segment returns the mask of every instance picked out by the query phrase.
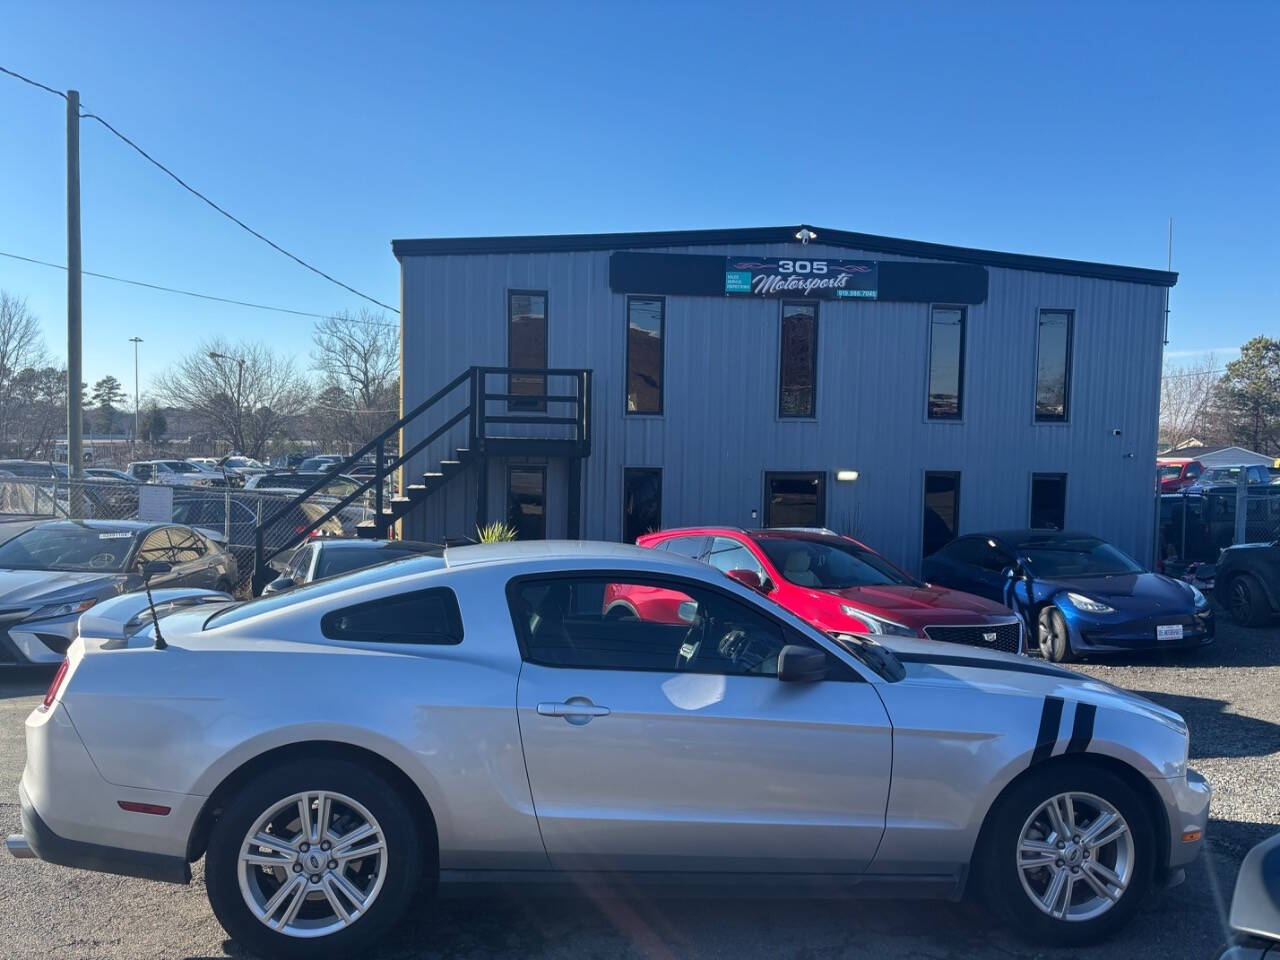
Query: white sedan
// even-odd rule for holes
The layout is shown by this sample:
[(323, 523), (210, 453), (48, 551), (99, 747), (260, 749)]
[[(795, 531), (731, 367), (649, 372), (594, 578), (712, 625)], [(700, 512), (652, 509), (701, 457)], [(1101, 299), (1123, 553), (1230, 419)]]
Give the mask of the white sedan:
[[(361, 955), (399, 919), (421, 886), (483, 879), (537, 883), (565, 874), (585, 881), (726, 881), (734, 886), (784, 875), (787, 888), (960, 897), (971, 886), (1025, 936), (1054, 943), (1081, 943), (1109, 934), (1200, 851), (1211, 791), (1187, 766), (1188, 732), (1179, 716), (1136, 696), (1050, 665), (995, 653), (901, 638), (891, 651), (866, 638), (825, 635), (717, 570), (668, 553), (616, 545), (545, 542), (466, 547), (407, 559), (240, 604), (190, 591), (158, 591), (158, 621), (135, 594), (90, 609), (44, 704), (27, 719), (27, 763), (20, 789), (23, 834), (7, 841), (13, 853), (84, 868), (185, 883), (201, 855), (212, 909), (233, 939), (267, 957)], [(605, 617), (609, 596), (655, 590), (646, 619)]]

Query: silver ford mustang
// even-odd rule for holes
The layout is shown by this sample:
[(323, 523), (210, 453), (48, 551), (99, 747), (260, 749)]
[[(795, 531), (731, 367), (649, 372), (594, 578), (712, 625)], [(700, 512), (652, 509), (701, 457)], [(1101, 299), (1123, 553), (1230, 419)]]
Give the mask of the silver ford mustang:
[[(1188, 766), (1188, 729), (1176, 714), (1103, 683), (1024, 658), (895, 637), (892, 650), (863, 637), (826, 635), (712, 568), (671, 554), (617, 545), (544, 542), (465, 547), (407, 559), (240, 604), (189, 590), (158, 590), (155, 619), (140, 596), (122, 596), (91, 608), (45, 701), (27, 720), (27, 763), (20, 789), (23, 834), (7, 840), (12, 853), (73, 866), (183, 883), (202, 855), (211, 907), (230, 936), (268, 957), (328, 957), (362, 953), (404, 913), (418, 888), (451, 881), (703, 882), (785, 878), (789, 888), (959, 897), (970, 889), (1028, 938), (1072, 945), (1107, 935), (1129, 918), (1150, 890), (1173, 879), (1200, 852), (1211, 790)], [(612, 595), (657, 591), (645, 619), (605, 617)]]

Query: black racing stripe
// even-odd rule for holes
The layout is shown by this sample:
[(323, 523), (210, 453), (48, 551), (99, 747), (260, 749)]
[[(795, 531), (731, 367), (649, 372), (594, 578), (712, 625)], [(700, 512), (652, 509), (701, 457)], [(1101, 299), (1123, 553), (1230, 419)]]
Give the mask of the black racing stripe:
[(1033, 765), (1049, 758), (1057, 741), (1063, 709), (1064, 702), (1062, 698), (1051, 696), (1045, 698), (1042, 710), (1036, 744), (1031, 759)]
[(1092, 740), (1096, 713), (1096, 706), (1092, 704), (1076, 703), (1071, 736), (1065, 751), (1068, 754), (1085, 752)]
[(898, 652), (894, 651), (896, 658), (903, 663), (916, 663), (968, 667), (991, 670), (1033, 674), (1075, 680), (1079, 680), (1081, 676), (1070, 671), (1032, 660), (1002, 660), (957, 656)]

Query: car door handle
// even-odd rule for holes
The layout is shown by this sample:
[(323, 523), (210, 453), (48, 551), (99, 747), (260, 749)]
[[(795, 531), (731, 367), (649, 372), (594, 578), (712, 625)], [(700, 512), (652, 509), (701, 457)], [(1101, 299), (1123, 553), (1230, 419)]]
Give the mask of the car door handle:
[(584, 698), (573, 698), (564, 702), (541, 702), (536, 706), (537, 713), (541, 716), (564, 718), (568, 723), (583, 724), (596, 717), (608, 716), (612, 712), (609, 708), (593, 704)]

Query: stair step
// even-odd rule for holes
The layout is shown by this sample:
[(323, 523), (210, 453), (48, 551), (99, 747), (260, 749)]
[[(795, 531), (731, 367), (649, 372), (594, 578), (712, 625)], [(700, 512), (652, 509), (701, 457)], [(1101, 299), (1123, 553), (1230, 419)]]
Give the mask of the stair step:
[(443, 479), (444, 474), (440, 472), (427, 472), (423, 474), (424, 482), (429, 484), (434, 481)]
[(414, 498), (423, 495), (427, 492), (428, 488), (426, 484), (410, 484), (405, 487), (406, 498)]
[(461, 468), (462, 465), (460, 461), (456, 460), (444, 460), (439, 463), (442, 472), (446, 473), (451, 473)]
[(469, 458), (471, 453), (470, 448), (460, 447), (455, 449), (456, 457), (460, 462)]

